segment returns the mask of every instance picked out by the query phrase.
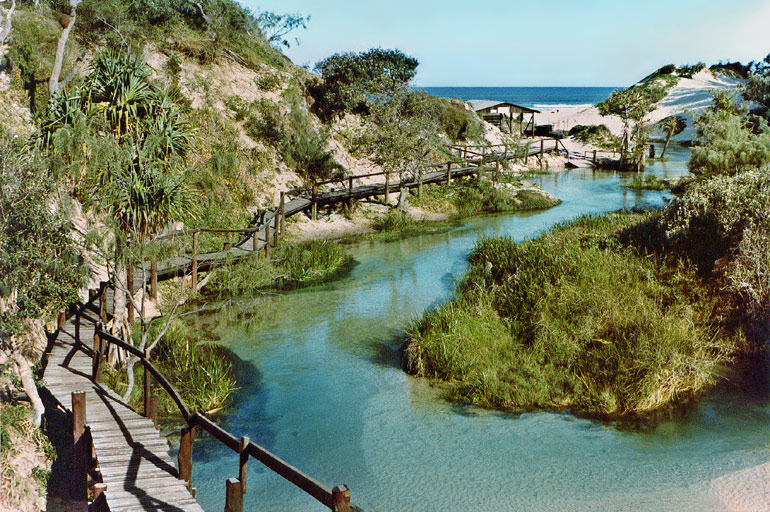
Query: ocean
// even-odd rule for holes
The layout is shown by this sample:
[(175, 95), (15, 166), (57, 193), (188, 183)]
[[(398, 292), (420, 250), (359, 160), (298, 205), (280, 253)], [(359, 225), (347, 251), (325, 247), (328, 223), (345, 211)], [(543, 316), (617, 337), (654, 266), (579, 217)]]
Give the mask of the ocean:
[(563, 107), (591, 106), (607, 98), (618, 87), (416, 87), (415, 89), (440, 97), (457, 98), (464, 100), (488, 100), (503, 101), (538, 110), (545, 110)]

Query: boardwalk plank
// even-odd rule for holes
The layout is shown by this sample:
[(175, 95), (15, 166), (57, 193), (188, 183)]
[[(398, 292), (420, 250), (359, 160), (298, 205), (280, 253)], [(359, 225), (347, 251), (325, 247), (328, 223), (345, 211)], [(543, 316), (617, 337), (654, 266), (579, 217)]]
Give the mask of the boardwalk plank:
[[(71, 321), (65, 327), (50, 352), (43, 378), (51, 395), (65, 408), (71, 408), (71, 395), (73, 391), (86, 391), (86, 420), (91, 429), (94, 447), (103, 481), (108, 485), (104, 494), (108, 505), (113, 512), (151, 511), (202, 512), (201, 508), (187, 490), (185, 483), (177, 479), (178, 472), (168, 453), (168, 443), (155, 428), (152, 422), (136, 413), (114, 393), (91, 382), (92, 360), (81, 351), (75, 352), (66, 368), (61, 365), (74, 347), (74, 326)], [(80, 330), (81, 340), (89, 347), (92, 342), (94, 329), (83, 319)]]

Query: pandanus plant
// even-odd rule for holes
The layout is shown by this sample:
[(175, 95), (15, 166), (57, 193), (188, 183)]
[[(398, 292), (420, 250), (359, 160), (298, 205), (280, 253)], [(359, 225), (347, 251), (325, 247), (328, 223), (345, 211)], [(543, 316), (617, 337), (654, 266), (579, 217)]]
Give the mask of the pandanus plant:
[(679, 134), (686, 128), (686, 120), (681, 116), (675, 115), (677, 116), (670, 116), (664, 119), (661, 123), (661, 128), (666, 134), (666, 139), (663, 150), (661, 154), (661, 158), (664, 157), (672, 136)]

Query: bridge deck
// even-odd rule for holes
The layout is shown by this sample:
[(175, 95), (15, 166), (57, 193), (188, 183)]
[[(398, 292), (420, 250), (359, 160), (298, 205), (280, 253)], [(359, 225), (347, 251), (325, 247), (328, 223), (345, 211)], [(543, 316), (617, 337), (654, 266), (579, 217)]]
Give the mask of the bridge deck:
[[(202, 512), (202, 509), (188, 491), (183, 481), (177, 479), (178, 471), (168, 454), (168, 444), (155, 428), (152, 421), (137, 414), (113, 392), (91, 381), (92, 359), (80, 351), (74, 349), (74, 324), (70, 321), (62, 329), (50, 353), (44, 376), (46, 387), (57, 401), (66, 409), (71, 410), (71, 392), (86, 391), (86, 419), (90, 428), (95, 451), (103, 481), (107, 486), (105, 497), (111, 511), (130, 512), (139, 511)], [(88, 346), (93, 339), (94, 329), (92, 324), (82, 320), (80, 331), (81, 340)], [(65, 366), (68, 356), (72, 357)]]

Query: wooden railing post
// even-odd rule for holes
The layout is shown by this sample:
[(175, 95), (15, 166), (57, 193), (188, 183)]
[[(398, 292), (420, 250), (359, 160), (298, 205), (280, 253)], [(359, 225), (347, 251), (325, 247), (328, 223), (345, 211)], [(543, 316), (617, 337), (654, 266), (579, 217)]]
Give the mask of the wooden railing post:
[(70, 495), (73, 500), (84, 501), (88, 499), (87, 488), (87, 477), (89, 466), (89, 461), (91, 450), (89, 444), (89, 437), (86, 433), (86, 393), (83, 391), (76, 391), (71, 393), (72, 427), (72, 446), (73, 450), (72, 467), (72, 480), (70, 488)]
[[(152, 419), (154, 424), (157, 424), (157, 418), (153, 417), (152, 396), (152, 376), (147, 367), (143, 365), (143, 396), (144, 416), (147, 418)], [(149, 361), (149, 354), (145, 349), (144, 355), (145, 359)]]
[(280, 219), (280, 234), (283, 235), (285, 230), (285, 192), (281, 190), (280, 195), (280, 205), (279, 209)]
[(102, 324), (100, 323), (95, 324), (93, 347), (92, 372), (92, 381), (95, 383), (100, 383), (102, 379), (102, 365), (103, 357), (102, 353), (103, 349), (102, 345), (101, 334)]
[(192, 257), (191, 287), (193, 291), (197, 291), (198, 275), (198, 238), (199, 232), (194, 230), (193, 234)]
[(249, 437), (242, 437), (240, 441), (239, 450), (239, 479), (241, 486), (242, 493), (245, 494), (247, 489), (247, 473), (249, 456), (247, 452), (247, 448), (250, 442)]
[(150, 290), (150, 296), (152, 300), (157, 300), (158, 273), (157, 261), (153, 260), (150, 265), (151, 269)]
[(422, 199), (423, 195), (423, 177), (422, 168), (418, 168), (418, 198)]
[(389, 203), (390, 177), (390, 173), (386, 171), (385, 176), (385, 204)]
[(192, 489), (191, 483), (192, 471), (192, 446), (194, 439), (194, 426), (189, 426), (188, 428), (182, 429), (178, 457), (179, 479), (184, 481), (187, 483), (188, 491)]
[(265, 226), (265, 245), (264, 249), (265, 251), (265, 258), (269, 258), (270, 256), (270, 223), (268, 220)]
[(229, 478), (226, 482), (226, 498), (224, 512), (243, 512), (243, 494), (240, 481), (236, 478)]
[[(75, 340), (76, 344), (81, 342), (80, 337), (80, 314), (76, 312), (74, 328), (75, 334)], [(89, 295), (91, 291), (89, 289)]]
[(542, 138), (540, 141), (540, 146), (539, 157), (540, 165), (541, 169), (543, 167), (544, 147), (544, 141)]
[(252, 232), (252, 251), (254, 252), (255, 258), (257, 260), (259, 255), (258, 250), (258, 240), (259, 242), (258, 235), (258, 228), (255, 228)]
[(312, 187), (311, 196), (311, 220), (317, 220), (317, 185), (314, 183)]
[(107, 489), (108, 488), (107, 484), (101, 483), (96, 483), (93, 487), (93, 502), (97, 502)]
[(350, 211), (352, 211), (353, 205), (353, 177), (350, 177), (348, 181), (349, 181), (348, 193), (347, 206)]
[(447, 164), (446, 175), (446, 184), (449, 186), (451, 183), (451, 162), (448, 162)]
[(278, 243), (279, 231), (279, 214), (277, 211), (274, 217), (273, 239), (273, 247), (277, 247)]
[(102, 324), (106, 324), (107, 320), (107, 302), (106, 293), (108, 282), (101, 280), (99, 294), (100, 292), (99, 309), (99, 316)]
[(596, 164), (597, 162), (597, 150), (593, 150), (593, 164)]
[(351, 503), (350, 491), (346, 485), (342, 484), (337, 486), (332, 489), (332, 512), (350, 512), (350, 501)]

